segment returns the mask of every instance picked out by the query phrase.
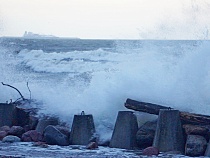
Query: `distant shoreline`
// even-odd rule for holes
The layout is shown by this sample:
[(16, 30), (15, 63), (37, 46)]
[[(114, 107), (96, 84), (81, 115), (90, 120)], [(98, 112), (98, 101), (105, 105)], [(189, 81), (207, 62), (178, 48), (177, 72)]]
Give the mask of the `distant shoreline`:
[(77, 40), (114, 40), (118, 41), (116, 40), (121, 41), (210, 41), (210, 39), (115, 39), (97, 38), (99, 39), (95, 38), (87, 38), (71, 37), (65, 37), (49, 38), (26, 38), (18, 36), (0, 36), (0, 40), (2, 38), (10, 38), (25, 39), (50, 39), (54, 40), (53, 39), (57, 40), (61, 39), (62, 41), (62, 39)]
[(41, 39), (39, 40), (44, 39), (52, 39), (53, 41), (53, 39), (57, 40), (62, 39), (73, 39), (78, 40), (81, 38), (73, 37), (25, 37), (11, 36), (4, 36), (0, 37), (1, 38), (10, 38), (25, 39)]

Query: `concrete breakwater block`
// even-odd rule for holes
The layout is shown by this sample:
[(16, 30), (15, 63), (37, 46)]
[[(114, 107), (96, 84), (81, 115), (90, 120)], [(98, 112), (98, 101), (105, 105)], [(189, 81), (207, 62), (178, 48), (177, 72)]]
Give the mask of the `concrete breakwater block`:
[(207, 146), (204, 156), (210, 157), (210, 141), (209, 143), (208, 141)]
[(180, 114), (178, 110), (160, 110), (159, 115), (156, 131), (155, 136), (153, 143), (153, 146), (158, 148), (160, 152), (177, 151), (181, 151), (179, 152), (184, 153), (184, 150), (185, 142), (183, 133), (180, 118)]
[(128, 149), (132, 149), (137, 146), (136, 141), (136, 135), (138, 128), (137, 119), (133, 112), (129, 111), (119, 111), (118, 114), (114, 129), (110, 143), (110, 147)]
[(15, 106), (14, 104), (10, 104), (0, 103), (0, 127), (5, 125), (10, 126), (12, 126), (15, 120)]
[(49, 125), (58, 125), (59, 121), (58, 122), (58, 118), (51, 117), (47, 117), (45, 118), (41, 118), (38, 123), (36, 127), (36, 131), (41, 133), (42, 134), (43, 133), (45, 128)]
[(70, 136), (70, 144), (73, 145), (86, 145), (93, 141), (95, 132), (95, 127), (93, 117), (92, 115), (74, 115), (73, 123), (72, 126)]

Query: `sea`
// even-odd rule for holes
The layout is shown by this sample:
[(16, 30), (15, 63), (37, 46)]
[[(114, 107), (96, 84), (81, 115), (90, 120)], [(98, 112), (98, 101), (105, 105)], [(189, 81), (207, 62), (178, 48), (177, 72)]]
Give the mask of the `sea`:
[[(202, 114), (210, 115), (210, 41), (206, 40), (125, 40), (61, 39), (40, 39), (10, 38), (2, 37), (0, 40), (0, 81), (15, 87), (20, 91), (25, 98), (35, 100), (40, 103), (39, 115), (56, 115), (71, 127), (74, 114), (79, 114), (83, 111), (87, 114), (92, 114), (96, 126), (96, 130), (101, 142), (110, 140), (114, 126), (118, 111), (127, 110), (124, 106), (126, 99), (129, 98), (139, 101), (149, 102), (171, 107), (178, 110)], [(4, 103), (17, 100), (21, 96), (14, 89), (0, 84), (0, 102)], [(137, 113), (138, 118), (145, 120), (151, 119), (151, 115)]]

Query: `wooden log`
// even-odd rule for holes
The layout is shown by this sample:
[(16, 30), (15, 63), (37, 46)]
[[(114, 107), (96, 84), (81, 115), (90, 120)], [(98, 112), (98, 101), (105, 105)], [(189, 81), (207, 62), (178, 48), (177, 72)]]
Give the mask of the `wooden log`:
[[(134, 111), (146, 112), (146, 113), (158, 115), (160, 109), (164, 109), (168, 110), (172, 109), (172, 108), (156, 104), (149, 103), (143, 102), (138, 101), (130, 99), (127, 99), (125, 103), (125, 107), (129, 109), (136, 110)], [(210, 116), (206, 115), (197, 114), (186, 112), (184, 112), (180, 111), (180, 116), (182, 123), (196, 124), (203, 125), (210, 125)]]
[(162, 109), (168, 109), (171, 107), (167, 107), (155, 104), (143, 102), (137, 101), (131, 99), (127, 99), (125, 103), (125, 107), (129, 109), (131, 109), (137, 111), (146, 112), (146, 113), (158, 115), (159, 114), (159, 110)]

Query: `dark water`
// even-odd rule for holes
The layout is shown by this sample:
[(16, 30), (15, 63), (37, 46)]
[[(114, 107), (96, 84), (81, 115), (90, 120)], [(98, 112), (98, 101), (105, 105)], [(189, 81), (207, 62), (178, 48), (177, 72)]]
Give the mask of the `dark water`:
[(60, 52), (79, 51), (85, 51), (96, 50), (100, 48), (105, 49), (109, 49), (114, 47), (115, 45), (113, 40), (91, 40), (71, 39), (34, 39), (14, 38), (3, 38), (1, 42), (2, 45), (8, 48), (11, 48), (17, 50), (15, 51), (19, 51), (23, 49), (34, 50), (42, 50), (45, 52)]

